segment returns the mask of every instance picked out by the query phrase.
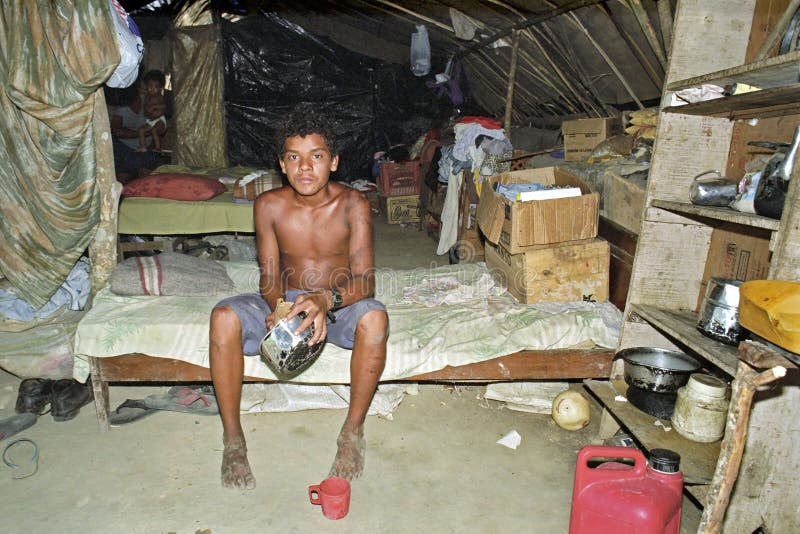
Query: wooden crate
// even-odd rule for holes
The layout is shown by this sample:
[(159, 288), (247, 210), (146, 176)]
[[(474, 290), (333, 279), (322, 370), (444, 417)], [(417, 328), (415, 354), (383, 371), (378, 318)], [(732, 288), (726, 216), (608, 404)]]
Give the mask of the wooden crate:
[(380, 211), (386, 217), (388, 224), (395, 224), (419, 222), (419, 195), (407, 195), (405, 196), (379, 196)]
[(487, 268), (506, 284), (510, 293), (523, 303), (530, 304), (538, 302), (565, 302), (585, 300), (606, 301), (609, 295), (609, 269), (610, 257), (609, 244), (603, 239), (596, 238), (584, 240), (540, 246), (519, 254), (511, 254), (501, 246), (486, 242), (485, 253)]

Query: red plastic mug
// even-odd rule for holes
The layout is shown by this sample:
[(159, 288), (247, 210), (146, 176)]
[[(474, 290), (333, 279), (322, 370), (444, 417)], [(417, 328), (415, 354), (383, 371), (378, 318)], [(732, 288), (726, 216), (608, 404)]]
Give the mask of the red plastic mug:
[(324, 516), (330, 519), (340, 519), (346, 516), (349, 510), (350, 492), (350, 483), (346, 479), (338, 477), (331, 477), (326, 479), (317, 485), (311, 485), (308, 489), (310, 502), (315, 505), (321, 505)]

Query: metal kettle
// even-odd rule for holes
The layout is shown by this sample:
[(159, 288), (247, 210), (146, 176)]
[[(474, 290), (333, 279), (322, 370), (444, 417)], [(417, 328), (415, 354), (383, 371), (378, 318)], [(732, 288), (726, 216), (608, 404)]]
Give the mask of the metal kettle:
[[(695, 176), (689, 190), (689, 196), (692, 204), (704, 206), (727, 207), (736, 197), (737, 193), (737, 183), (726, 177), (718, 170), (710, 170)], [(714, 177), (707, 177), (707, 175), (714, 175)]]

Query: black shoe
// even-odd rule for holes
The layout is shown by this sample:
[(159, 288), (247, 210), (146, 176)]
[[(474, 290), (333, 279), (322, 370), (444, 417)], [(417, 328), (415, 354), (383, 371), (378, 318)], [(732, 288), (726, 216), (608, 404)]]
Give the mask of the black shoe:
[(72, 419), (77, 415), (81, 407), (93, 400), (93, 392), (90, 380), (82, 384), (73, 379), (63, 379), (55, 382), (52, 387), (51, 408), (51, 412), (53, 419), (60, 422)]
[(52, 392), (54, 381), (50, 379), (34, 378), (29, 378), (24, 380), (20, 383), (15, 408), (16, 413), (33, 413), (37, 415), (42, 415), (45, 411), (45, 407), (51, 402)]

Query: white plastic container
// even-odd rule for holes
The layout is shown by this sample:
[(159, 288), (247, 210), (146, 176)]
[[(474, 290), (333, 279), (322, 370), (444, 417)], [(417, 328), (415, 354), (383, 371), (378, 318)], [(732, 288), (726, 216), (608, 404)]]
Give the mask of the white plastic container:
[(713, 376), (699, 373), (691, 374), (686, 386), (679, 388), (673, 414), (671, 420), (676, 431), (684, 437), (693, 441), (707, 443), (718, 441), (724, 434), (728, 408), (729, 404), (727, 384), (722, 380)]

